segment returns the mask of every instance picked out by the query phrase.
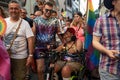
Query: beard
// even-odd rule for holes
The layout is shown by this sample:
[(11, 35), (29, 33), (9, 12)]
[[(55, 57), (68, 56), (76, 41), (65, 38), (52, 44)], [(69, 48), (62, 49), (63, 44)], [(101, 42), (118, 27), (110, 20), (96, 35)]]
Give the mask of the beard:
[(49, 13), (44, 13), (44, 15), (46, 18), (50, 18), (51, 17), (51, 13), (47, 14)]

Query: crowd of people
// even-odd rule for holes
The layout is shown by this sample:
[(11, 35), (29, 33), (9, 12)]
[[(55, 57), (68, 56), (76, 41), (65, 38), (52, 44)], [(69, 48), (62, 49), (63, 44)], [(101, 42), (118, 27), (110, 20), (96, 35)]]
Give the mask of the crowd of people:
[[(0, 66), (0, 76), (0, 80), (24, 80), (30, 67), (32, 68), (33, 72), (37, 72), (38, 80), (44, 80), (45, 61), (45, 57), (43, 57), (43, 53), (46, 54), (49, 50), (51, 45), (55, 46), (51, 48), (57, 52), (62, 52), (66, 49), (66, 55), (62, 57), (64, 58), (57, 60), (54, 67), (54, 72), (56, 73), (60, 71), (61, 71), (62, 79), (65, 80), (70, 80), (71, 74), (74, 71), (79, 71), (79, 70), (82, 65), (80, 62), (80, 60), (77, 55), (84, 51), (85, 37), (85, 32), (87, 28), (84, 20), (85, 20), (81, 12), (74, 12), (73, 19), (69, 19), (69, 17), (65, 17), (61, 14), (59, 17), (57, 10), (53, 10), (54, 6), (53, 3), (49, 2), (44, 2), (41, 0), (36, 0), (36, 2), (34, 5), (34, 13), (30, 14), (30, 17), (27, 16), (27, 11), (25, 8), (21, 8), (20, 4), (17, 1), (13, 0), (9, 2), (8, 7), (9, 17), (5, 16), (4, 10), (1, 5), (0, 8), (0, 15), (6, 22), (7, 27), (4, 35), (0, 35), (0, 65), (4, 65), (6, 61), (8, 67), (4, 67), (7, 69), (2, 70), (3, 66)], [(95, 24), (94, 27), (93, 34), (93, 38), (92, 42), (94, 47), (95, 48), (101, 52), (100, 57), (99, 69), (100, 79), (98, 80), (120, 80), (120, 61), (119, 57), (120, 57), (119, 53), (120, 49), (120, 35), (119, 31), (120, 29), (119, 24), (120, 11), (119, 7), (120, 1), (118, 0), (104, 0), (104, 4), (107, 9), (111, 10), (106, 14), (97, 19)], [(73, 60), (71, 61), (70, 62), (70, 57)], [(72, 58), (71, 55), (76, 57)]]

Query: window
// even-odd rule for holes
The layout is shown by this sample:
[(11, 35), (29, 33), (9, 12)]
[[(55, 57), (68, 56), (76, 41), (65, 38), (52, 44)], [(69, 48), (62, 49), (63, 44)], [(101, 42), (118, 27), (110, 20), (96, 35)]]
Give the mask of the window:
[(72, 1), (71, 0), (67, 0), (67, 5), (70, 7), (72, 7)]

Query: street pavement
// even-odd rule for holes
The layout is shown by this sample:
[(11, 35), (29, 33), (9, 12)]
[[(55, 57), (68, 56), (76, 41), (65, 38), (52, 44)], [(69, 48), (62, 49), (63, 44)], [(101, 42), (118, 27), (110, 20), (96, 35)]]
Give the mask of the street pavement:
[(37, 73), (32, 72), (31, 70), (30, 72), (30, 80), (38, 80)]

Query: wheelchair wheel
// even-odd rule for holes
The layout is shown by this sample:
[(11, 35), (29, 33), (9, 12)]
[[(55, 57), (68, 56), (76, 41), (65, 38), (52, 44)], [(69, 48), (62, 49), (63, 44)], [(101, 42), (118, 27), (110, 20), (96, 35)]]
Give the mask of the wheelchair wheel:
[(78, 80), (78, 76), (73, 76), (69, 79), (72, 80)]
[(86, 74), (86, 68), (84, 66), (80, 69), (81, 70), (76, 73), (74, 71), (71, 77), (70, 80), (88, 80)]
[(88, 77), (89, 72), (87, 70), (85, 66), (79, 73), (78, 76), (78, 80), (89, 80)]

